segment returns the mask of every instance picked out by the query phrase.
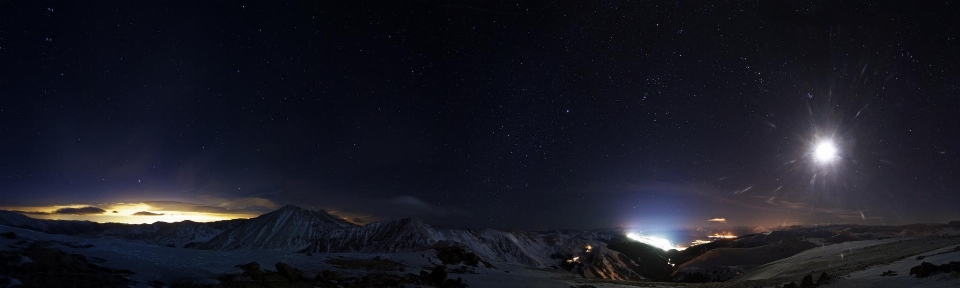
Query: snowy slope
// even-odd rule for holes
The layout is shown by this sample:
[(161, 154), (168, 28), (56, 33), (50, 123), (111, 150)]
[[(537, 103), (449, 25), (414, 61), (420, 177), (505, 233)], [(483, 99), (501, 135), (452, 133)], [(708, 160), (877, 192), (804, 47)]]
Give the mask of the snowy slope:
[(710, 268), (724, 266), (755, 266), (760, 265), (788, 257), (812, 248), (817, 246), (806, 241), (788, 240), (757, 247), (747, 248), (720, 248), (711, 250), (679, 266), (680, 269), (689, 267)]
[[(805, 274), (819, 275), (820, 271), (831, 275), (844, 276), (859, 271), (871, 270), (878, 265), (892, 265), (889, 263), (908, 263), (898, 265), (917, 265), (920, 261), (916, 261), (916, 256), (929, 254), (936, 250), (946, 248), (952, 248), (960, 244), (960, 237), (953, 236), (947, 237), (935, 237), (853, 241), (820, 247), (808, 250), (787, 258), (765, 264), (730, 281), (735, 282), (761, 283), (765, 285), (780, 285), (780, 282), (799, 281)], [(909, 269), (896, 271), (901, 276), (908, 275)], [(911, 285), (904, 286), (894, 285), (880, 285), (888, 287), (906, 287)], [(956, 253), (947, 255), (958, 255)]]
[(706, 279), (710, 281), (725, 281), (735, 277), (754, 267), (777, 260), (789, 257), (815, 247), (818, 245), (804, 241), (789, 239), (761, 246), (748, 248), (719, 248), (710, 250), (695, 258), (678, 266), (672, 278), (678, 280), (693, 278)]
[[(912, 255), (901, 260), (887, 264), (883, 264), (852, 273), (847, 277), (838, 280), (835, 286), (850, 287), (960, 287), (960, 277), (942, 274), (938, 275), (934, 275), (927, 278), (917, 278), (908, 273), (912, 267), (919, 265), (923, 262), (929, 262), (936, 265), (945, 264), (954, 261), (960, 261), (960, 251), (956, 251), (956, 246), (952, 247), (948, 246), (943, 248), (923, 253), (924, 259), (919, 259)], [(880, 276), (889, 271), (893, 271), (898, 275), (890, 276)]]
[(287, 205), (277, 210), (243, 222), (221, 233), (212, 239), (195, 247), (200, 249), (223, 250), (245, 249), (250, 250), (280, 250), (303, 249), (317, 239), (332, 231), (355, 227), (355, 225), (330, 215), (323, 210), (313, 211), (291, 205)]

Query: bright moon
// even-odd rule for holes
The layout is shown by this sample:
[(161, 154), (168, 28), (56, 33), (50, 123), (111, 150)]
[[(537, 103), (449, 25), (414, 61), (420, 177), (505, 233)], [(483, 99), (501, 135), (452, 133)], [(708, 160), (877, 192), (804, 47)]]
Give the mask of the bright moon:
[(824, 141), (819, 143), (814, 151), (814, 155), (817, 161), (822, 163), (826, 163), (831, 161), (835, 159), (837, 150), (833, 143), (830, 141)]

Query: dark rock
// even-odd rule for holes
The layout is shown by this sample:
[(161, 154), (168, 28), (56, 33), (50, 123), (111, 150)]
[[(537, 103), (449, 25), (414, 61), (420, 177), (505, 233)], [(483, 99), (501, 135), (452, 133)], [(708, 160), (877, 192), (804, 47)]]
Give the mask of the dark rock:
[(934, 272), (939, 270), (937, 266), (931, 263), (927, 262), (922, 262), (921, 265), (915, 266), (910, 269), (910, 275), (916, 275), (917, 278), (924, 278), (930, 276)]
[(77, 257), (73, 256), (75, 255), (68, 254), (64, 254), (66, 255), (61, 256), (60, 262), (64, 265), (72, 265), (77, 263), (78, 261)]
[(437, 265), (430, 274), (429, 276), (430, 276), (431, 283), (435, 284), (435, 285), (439, 286), (443, 285), (446, 281), (447, 277), (447, 273), (444, 265)]
[(818, 278), (816, 283), (818, 284), (816, 285), (823, 285), (829, 283), (831, 279), (831, 276), (825, 272), (822, 272)]
[(462, 279), (458, 277), (457, 279), (447, 279), (443, 285), (442, 286), (442, 287), (447, 288), (458, 288), (467, 287), (463, 283)]
[(430, 283), (432, 283), (431, 277), (429, 273), (423, 270), (421, 270), (420, 273), (420, 278), (421, 278), (423, 282)]
[(340, 278), (338, 273), (335, 272), (330, 270), (324, 270), (317, 276), (322, 276), (323, 279), (333, 280), (337, 280)]
[(952, 271), (956, 272), (960, 272), (960, 262), (952, 261), (951, 262), (947, 264), (950, 266)]
[(293, 286), (289, 280), (278, 274), (271, 271), (265, 271), (262, 280), (256, 282), (262, 283), (260, 287), (288, 287)]
[(468, 248), (459, 243), (450, 241), (441, 241), (434, 245), (434, 247), (437, 252), (437, 257), (444, 265), (456, 265), (462, 263), (467, 265), (476, 267), (480, 262), (480, 257)]
[(817, 286), (813, 283), (813, 278), (811, 274), (808, 274), (802, 278), (800, 285), (801, 288), (813, 288)]
[(17, 237), (15, 233), (11, 231), (6, 232), (0, 233), (0, 237), (1, 236), (8, 239), (16, 239)]
[(291, 281), (297, 281), (301, 280), (302, 276), (302, 272), (299, 270), (292, 267), (285, 263), (277, 262), (275, 265), (278, 274)]
[(260, 264), (256, 262), (250, 262), (250, 263), (234, 266), (243, 270), (242, 276), (246, 276), (255, 279), (261, 279), (263, 275), (263, 271), (260, 270), (261, 268)]
[(889, 270), (884, 272), (879, 276), (896, 276), (898, 275), (895, 271)]
[(943, 265), (939, 265), (939, 272), (944, 273), (950, 273), (952, 269), (951, 270), (950, 264), (941, 264)]
[(788, 283), (781, 287), (786, 288), (797, 288), (799, 287), (795, 282), (792, 282)]

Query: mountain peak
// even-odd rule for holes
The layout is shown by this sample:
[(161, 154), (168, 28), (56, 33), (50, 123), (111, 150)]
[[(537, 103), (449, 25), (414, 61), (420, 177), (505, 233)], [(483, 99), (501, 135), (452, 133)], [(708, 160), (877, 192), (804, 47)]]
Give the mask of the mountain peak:
[(277, 210), (304, 210), (304, 208), (291, 204), (287, 204), (282, 207)]
[(197, 248), (204, 249), (230, 250), (235, 249), (299, 249), (305, 247), (312, 241), (331, 231), (355, 227), (355, 225), (330, 215), (324, 211), (312, 210), (288, 204), (274, 211), (246, 221), (224, 232), (207, 242), (202, 244)]
[(293, 212), (307, 212), (319, 214), (331, 217), (334, 217), (326, 211), (322, 209), (318, 210), (314, 210), (298, 206), (291, 204), (287, 204), (274, 211), (275, 212), (286, 212), (284, 211)]

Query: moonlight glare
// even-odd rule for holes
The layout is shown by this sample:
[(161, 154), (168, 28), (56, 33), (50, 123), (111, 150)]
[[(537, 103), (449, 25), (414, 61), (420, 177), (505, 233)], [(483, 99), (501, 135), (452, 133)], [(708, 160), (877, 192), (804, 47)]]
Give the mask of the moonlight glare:
[(814, 150), (814, 154), (815, 158), (818, 162), (822, 164), (829, 163), (836, 159), (837, 149), (831, 140), (826, 140), (819, 143)]

